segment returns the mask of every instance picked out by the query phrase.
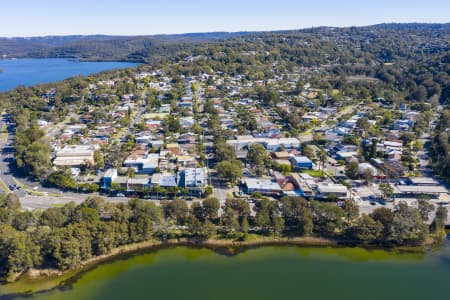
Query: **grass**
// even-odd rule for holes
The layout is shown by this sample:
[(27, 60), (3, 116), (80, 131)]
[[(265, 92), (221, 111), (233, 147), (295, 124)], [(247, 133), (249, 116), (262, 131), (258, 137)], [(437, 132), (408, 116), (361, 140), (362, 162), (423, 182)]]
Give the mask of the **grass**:
[(299, 132), (299, 136), (306, 136), (312, 133), (312, 129), (309, 129), (300, 133)]
[(322, 177), (326, 174), (323, 171), (319, 170), (304, 170), (300, 173), (305, 173), (313, 177)]
[(52, 193), (48, 193), (48, 196), (53, 197), (62, 197), (62, 195), (60, 194)]
[(4, 143), (7, 142), (8, 137), (8, 133), (6, 125), (2, 125), (2, 126), (0, 130), (1, 134), (0, 135), (0, 143)]
[(4, 180), (0, 179), (0, 188), (2, 189), (7, 193), (11, 192), (11, 191), (3, 181)]

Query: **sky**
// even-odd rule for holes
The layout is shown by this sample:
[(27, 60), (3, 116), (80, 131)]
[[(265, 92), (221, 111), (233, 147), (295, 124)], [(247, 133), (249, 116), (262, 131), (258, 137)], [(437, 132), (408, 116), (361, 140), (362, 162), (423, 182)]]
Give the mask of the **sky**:
[(450, 0), (306, 0), (173, 0), (0, 0), (0, 37), (84, 34), (141, 35), (225, 31), (259, 31), (307, 28), (321, 26), (359, 26), (393, 22), (402, 23), (412, 22), (431, 23), (450, 23)]

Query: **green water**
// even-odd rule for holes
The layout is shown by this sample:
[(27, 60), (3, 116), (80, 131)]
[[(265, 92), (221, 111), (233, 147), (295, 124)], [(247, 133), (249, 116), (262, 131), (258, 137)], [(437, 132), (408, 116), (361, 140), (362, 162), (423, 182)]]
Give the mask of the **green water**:
[[(441, 251), (429, 253), (399, 253), (380, 250), (367, 250), (359, 248), (336, 248), (265, 247), (248, 250), (235, 256), (224, 256), (207, 249), (180, 247), (165, 249), (103, 264), (73, 278), (62, 288), (34, 295), (26, 299), (65, 300), (94, 299), (98, 300), (167, 299), (211, 299), (215, 300), (226, 299), (394, 299), (449, 299), (450, 287), (450, 246), (446, 244)], [(47, 288), (56, 281), (22, 281), (16, 284), (0, 287), (0, 294), (10, 293), (15, 289), (27, 287), (31, 289)], [(20, 297), (2, 296), (6, 299), (23, 299)]]

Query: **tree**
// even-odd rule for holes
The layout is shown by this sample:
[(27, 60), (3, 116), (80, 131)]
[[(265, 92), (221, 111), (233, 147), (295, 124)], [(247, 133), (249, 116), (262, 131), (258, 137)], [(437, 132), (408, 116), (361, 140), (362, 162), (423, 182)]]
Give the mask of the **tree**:
[(286, 226), (290, 231), (297, 235), (305, 235), (307, 236), (312, 234), (313, 226), (312, 213), (308, 202), (304, 199), (300, 197), (283, 197), (281, 200), (281, 209), (282, 215), (285, 220)]
[(177, 225), (183, 225), (187, 219), (189, 210), (186, 201), (185, 201), (181, 199), (176, 199), (172, 201), (164, 201), (162, 202), (162, 206), (164, 213), (165, 217), (167, 218), (175, 221)]
[(327, 160), (328, 157), (326, 153), (323, 149), (319, 149), (318, 153), (319, 167), (319, 171), (320, 169), (322, 170), (324, 169), (324, 165)]
[(308, 145), (304, 144), (303, 146), (302, 144), (302, 151), (303, 155), (307, 157), (312, 160), (316, 158), (315, 157), (314, 150)]
[(177, 133), (181, 130), (180, 119), (174, 114), (170, 114), (164, 121), (164, 130), (165, 134), (173, 133)]
[(319, 235), (332, 237), (341, 232), (343, 228), (343, 219), (345, 215), (344, 211), (334, 203), (313, 201), (311, 203), (313, 219), (313, 225), (314, 223), (313, 231)]
[(232, 146), (222, 142), (216, 144), (214, 148), (215, 150), (215, 156), (218, 162), (225, 161), (232, 161), (236, 160), (236, 155), (235, 150)]
[(45, 138), (45, 132), (35, 125), (26, 127), (26, 125), (17, 129), (14, 145), (16, 149), (15, 157), (18, 168), (26, 174), (39, 179), (45, 178), (51, 167), (51, 163), (50, 159), (51, 149)]
[(8, 193), (4, 199), (4, 201), (3, 205), (7, 208), (11, 210), (19, 210), (21, 207), (20, 200), (18, 196), (14, 193)]
[(432, 226), (435, 232), (443, 231), (445, 234), (445, 225), (448, 215), (448, 211), (446, 207), (442, 205), (439, 205), (436, 211), (435, 217), (433, 221)]
[(195, 218), (201, 222), (203, 222), (205, 221), (204, 212), (203, 208), (200, 202), (196, 201), (192, 203), (190, 208), (192, 213)]
[(205, 187), (205, 195), (208, 196), (212, 195), (214, 191), (212, 186), (209, 185)]
[(383, 225), (382, 238), (384, 241), (388, 241), (392, 232), (393, 221), (394, 219), (394, 215), (393, 211), (387, 208), (383, 207), (379, 207), (374, 210), (371, 215), (374, 220), (381, 223)]
[(62, 210), (58, 208), (51, 207), (43, 211), (39, 221), (39, 224), (49, 226), (53, 228), (58, 228), (63, 226), (68, 220), (67, 216), (65, 215), (64, 214)]
[(0, 264), (2, 267), (0, 271), (0, 275), (8, 278), (16, 273), (21, 273), (39, 263), (39, 251), (38, 246), (32, 243), (25, 232), (15, 230), (14, 228), (9, 225), (0, 225)]
[(287, 176), (288, 175), (291, 173), (291, 165), (285, 164), (281, 164), (279, 167), (279, 169), (283, 174)]
[(350, 163), (347, 164), (345, 169), (345, 173), (349, 178), (354, 179), (358, 178), (359, 174), (359, 165), (357, 161), (355, 160), (351, 160)]
[(94, 153), (94, 157), (95, 167), (98, 169), (103, 169), (105, 165), (105, 162), (102, 154), (100, 150), (95, 150)]
[(254, 210), (256, 213), (255, 220), (255, 224), (260, 227), (264, 230), (269, 230), (271, 224), (270, 213), (270, 204), (268, 199), (264, 198), (255, 202)]
[(214, 197), (209, 197), (202, 201), (202, 205), (204, 213), (205, 218), (211, 221), (216, 218), (217, 218), (218, 214), (218, 211), (220, 207), (220, 203), (218, 199)]
[(367, 117), (362, 117), (357, 120), (356, 125), (358, 127), (366, 132), (367, 132), (370, 127), (370, 125)]
[(428, 226), (424, 223), (421, 215), (418, 209), (410, 207), (404, 202), (400, 202), (395, 206), (391, 237), (394, 242), (401, 245), (415, 245), (419, 244), (424, 240), (426, 235), (428, 231)]
[(247, 161), (254, 167), (255, 171), (258, 176), (263, 174), (264, 172), (264, 166), (267, 159), (267, 150), (260, 144), (252, 144), (249, 149), (247, 155)]
[(74, 190), (77, 188), (77, 182), (73, 179), (71, 174), (69, 170), (65, 170), (59, 170), (52, 173), (47, 177), (46, 182), (47, 185), (52, 186), (58, 187), (63, 189), (67, 189)]
[(388, 183), (382, 183), (379, 185), (379, 189), (383, 194), (383, 198), (388, 199), (392, 196), (394, 191), (392, 186)]
[(347, 222), (348, 223), (350, 223), (357, 219), (358, 219), (360, 213), (359, 210), (359, 206), (352, 201), (348, 200), (346, 201), (345, 202), (343, 208), (346, 216)]
[(349, 227), (346, 232), (347, 235), (350, 239), (365, 243), (368, 243), (376, 241), (380, 238), (383, 230), (383, 225), (379, 222), (375, 220), (369, 215), (363, 214), (356, 222), (353, 226)]
[(280, 234), (283, 229), (284, 225), (284, 219), (281, 217), (278, 202), (268, 200), (267, 198), (263, 198), (255, 203), (254, 209), (256, 213), (255, 220), (256, 225), (260, 227), (264, 231), (271, 231), (275, 235)]
[(429, 215), (434, 209), (434, 205), (428, 201), (430, 200), (425, 198), (420, 198), (416, 201), (418, 201), (418, 209), (422, 218), (425, 222), (429, 220)]
[(242, 165), (240, 161), (236, 160), (232, 161), (223, 161), (217, 164), (216, 168), (219, 178), (221, 178), (229, 182), (233, 185), (234, 185), (238, 178), (242, 177)]

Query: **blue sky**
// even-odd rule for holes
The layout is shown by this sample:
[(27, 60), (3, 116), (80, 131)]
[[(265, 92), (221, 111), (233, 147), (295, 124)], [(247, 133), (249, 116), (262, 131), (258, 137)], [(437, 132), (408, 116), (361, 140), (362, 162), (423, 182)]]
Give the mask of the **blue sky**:
[(429, 0), (425, 1), (409, 0), (298, 0), (229, 0), (223, 1), (203, 0), (52, 0), (2, 0), (0, 4), (0, 36), (27, 36), (81, 34), (108, 34), (127, 35), (223, 31), (248, 31), (294, 29), (325, 25), (330, 26), (353, 26), (368, 25), (386, 22), (450, 22), (450, 0)]

